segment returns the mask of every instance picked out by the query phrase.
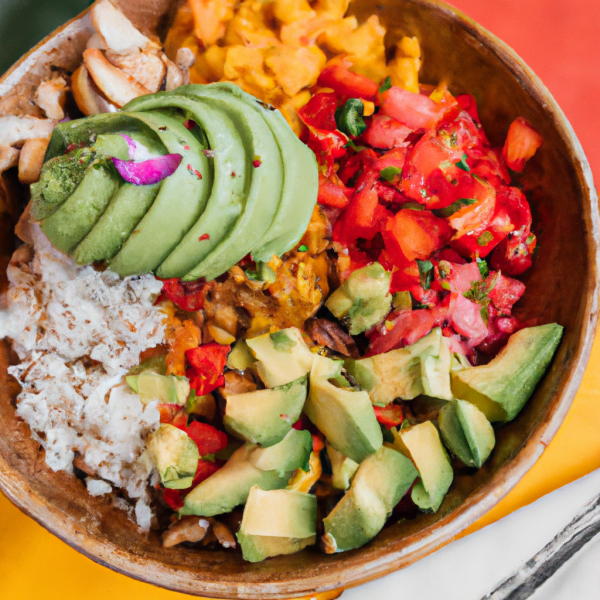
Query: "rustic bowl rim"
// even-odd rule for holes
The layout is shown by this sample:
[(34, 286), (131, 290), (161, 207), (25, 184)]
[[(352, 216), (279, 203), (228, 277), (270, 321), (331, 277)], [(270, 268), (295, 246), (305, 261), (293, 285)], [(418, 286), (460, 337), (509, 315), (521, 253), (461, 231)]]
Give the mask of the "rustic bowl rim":
[[(566, 384), (551, 416), (538, 425), (518, 455), (505, 465), (458, 507), (431, 527), (431, 531), (411, 545), (387, 553), (384, 558), (366, 560), (358, 572), (342, 565), (336, 571), (335, 577), (298, 578), (274, 584), (268, 582), (250, 585), (189, 580), (181, 581), (177, 576), (177, 570), (152, 559), (136, 560), (131, 554), (108, 543), (100, 542), (80, 528), (73, 527), (59, 511), (43, 501), (9, 467), (0, 456), (0, 490), (21, 510), (63, 541), (96, 562), (135, 579), (184, 593), (225, 598), (282, 598), (322, 592), (342, 587), (353, 587), (403, 568), (440, 548), (497, 504), (516, 484), (540, 457), (564, 420), (578, 389), (588, 362), (596, 330), (599, 290), (600, 241), (598, 199), (590, 167), (579, 141), (566, 117), (546, 87), (514, 50), (461, 11), (439, 0), (404, 0), (413, 4), (423, 6), (450, 19), (495, 55), (554, 119), (555, 127), (571, 151), (571, 158), (584, 195), (583, 215), (589, 263), (590, 267), (584, 291), (586, 295), (583, 323), (578, 348), (569, 371), (563, 380)], [(88, 9), (51, 33), (18, 61), (0, 78), (0, 93), (9, 91), (31, 67), (43, 52), (54, 47), (57, 39), (82, 26), (86, 27)]]

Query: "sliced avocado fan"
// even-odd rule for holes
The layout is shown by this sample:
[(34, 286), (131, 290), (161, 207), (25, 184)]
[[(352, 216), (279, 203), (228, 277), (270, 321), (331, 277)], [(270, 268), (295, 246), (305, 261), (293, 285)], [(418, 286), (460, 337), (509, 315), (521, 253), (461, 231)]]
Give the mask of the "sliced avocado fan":
[[(263, 263), (292, 249), (304, 233), (316, 203), (318, 188), (318, 170), (313, 153), (295, 136), (279, 112), (265, 106), (233, 84), (187, 85), (173, 91), (140, 97), (125, 106), (122, 112), (98, 115), (57, 125), (53, 132), (39, 182), (32, 186), (32, 215), (55, 246), (82, 264), (106, 260), (110, 269), (122, 276), (155, 273), (161, 278), (214, 279), (249, 254)], [(129, 160), (128, 142), (123, 135), (133, 139), (151, 157), (177, 153), (183, 158), (174, 173), (157, 183), (141, 185), (125, 182), (110, 159)]]

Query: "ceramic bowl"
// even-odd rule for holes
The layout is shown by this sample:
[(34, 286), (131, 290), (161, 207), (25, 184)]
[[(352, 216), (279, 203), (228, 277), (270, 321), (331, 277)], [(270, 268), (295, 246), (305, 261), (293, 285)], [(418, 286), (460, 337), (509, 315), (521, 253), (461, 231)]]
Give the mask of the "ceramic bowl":
[[(158, 534), (140, 535), (135, 525), (106, 499), (89, 496), (80, 480), (64, 473), (54, 473), (46, 466), (40, 446), (30, 439), (28, 427), (15, 416), (16, 383), (7, 375), (6, 366), (15, 360), (6, 344), (0, 347), (0, 489), (23, 511), (77, 550), (96, 561), (131, 577), (180, 592), (220, 598), (287, 598), (356, 585), (407, 566), (441, 547), (496, 504), (538, 459), (562, 423), (577, 390), (588, 359), (596, 323), (598, 280), (598, 209), (589, 166), (569, 123), (544, 85), (511, 49), (477, 24), (449, 6), (433, 0), (353, 0), (350, 11), (361, 19), (377, 13), (388, 30), (390, 46), (401, 34), (418, 36), (424, 57), (421, 80), (426, 83), (446, 82), (454, 93), (470, 92), (476, 97), (484, 127), (494, 145), (501, 145), (512, 120), (522, 115), (544, 136), (544, 143), (519, 180), (532, 204), (539, 249), (534, 266), (526, 275), (527, 292), (518, 311), (523, 318), (538, 317), (565, 325), (565, 334), (552, 367), (517, 420), (497, 430), (497, 445), (490, 460), (477, 472), (459, 472), (440, 510), (391, 525), (362, 549), (328, 556), (315, 549), (254, 564), (244, 562), (240, 555), (224, 550), (209, 551), (180, 547), (163, 549)], [(31, 103), (21, 101), (24, 92), (31, 92), (52, 63), (72, 70), (78, 63), (91, 27), (85, 13), (47, 38), (0, 80), (0, 112), (32, 112)], [(13, 248), (12, 228), (24, 195), (8, 173), (4, 176), (0, 201), (0, 249), (5, 261)], [(149, 29), (165, 21), (172, 10), (169, 0), (121, 1), (122, 7), (135, 23)]]

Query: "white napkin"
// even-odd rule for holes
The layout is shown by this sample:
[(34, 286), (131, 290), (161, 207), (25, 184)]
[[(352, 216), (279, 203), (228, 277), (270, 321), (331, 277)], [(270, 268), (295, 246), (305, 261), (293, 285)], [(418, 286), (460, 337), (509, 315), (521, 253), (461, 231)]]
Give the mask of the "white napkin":
[[(538, 552), (564, 528), (589, 500), (600, 493), (600, 470), (549, 494), (495, 523), (465, 538), (456, 541), (409, 567), (380, 579), (343, 592), (342, 600), (362, 600), (374, 598), (406, 600), (480, 600), (502, 581)], [(597, 536), (564, 565), (531, 596), (531, 600), (600, 600), (600, 536)]]

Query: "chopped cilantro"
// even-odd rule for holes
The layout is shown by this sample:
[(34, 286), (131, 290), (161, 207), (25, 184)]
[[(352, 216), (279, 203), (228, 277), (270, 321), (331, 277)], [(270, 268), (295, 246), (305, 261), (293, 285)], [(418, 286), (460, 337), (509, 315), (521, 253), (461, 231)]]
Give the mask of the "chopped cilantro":
[(427, 191), (424, 189), (422, 189), (421, 188), (420, 193), (423, 198), (426, 198), (427, 196)]
[(444, 208), (432, 210), (432, 212), (436, 217), (446, 218), (451, 216), (465, 206), (469, 206), (477, 202), (477, 199), (473, 198), (460, 198), (455, 202)]
[(456, 179), (454, 179), (450, 181), (451, 185), (456, 186), (458, 184), (458, 180)]
[(356, 98), (350, 98), (344, 105), (336, 110), (335, 114), (335, 118), (338, 130), (351, 137), (358, 137), (366, 130), (366, 124), (363, 118), (364, 112), (364, 106), (361, 100)]
[(252, 281), (256, 281), (260, 280), (259, 273), (255, 270), (246, 270), (245, 273), (248, 279)]
[(486, 278), (489, 273), (489, 269), (486, 261), (476, 256), (476, 261), (482, 278)]
[(500, 273), (496, 273), (494, 277), (488, 282), (485, 280), (473, 281), (469, 290), (463, 294), (464, 297), (473, 302), (479, 304), (480, 308), (480, 313), (486, 325), (488, 321), (488, 309), (490, 302), (489, 294), (495, 287), (499, 277)]
[(401, 206), (401, 209), (418, 210), (425, 210), (425, 208), (423, 205), (416, 202), (407, 202)]
[(379, 89), (379, 93), (383, 93), (388, 90), (392, 87), (391, 80), (392, 79), (388, 76), (385, 80), (384, 82)]
[(392, 182), (395, 176), (402, 174), (402, 169), (392, 166), (390, 166), (385, 168), (380, 171), (380, 177), (389, 182)]
[(350, 148), (354, 150), (355, 152), (359, 152), (366, 149), (366, 147), (361, 145), (356, 145), (350, 138), (347, 143), (342, 147), (346, 148)]
[(416, 260), (419, 271), (421, 286), (426, 290), (430, 289), (430, 286), (433, 279), (434, 272), (434, 268), (432, 262), (428, 260), (424, 261), (416, 259)]
[(296, 342), (290, 338), (286, 331), (279, 331), (270, 334), (270, 337), (273, 342), (274, 348), (276, 351), (281, 352), (291, 353), (291, 349), (296, 345)]
[(301, 252), (307, 252), (309, 250), (308, 246), (303, 244), (304, 245), (299, 246), (298, 251)]
[(532, 243), (535, 239), (535, 235), (533, 234), (529, 234), (529, 235), (526, 239), (526, 244), (528, 245)]
[(488, 231), (484, 231), (477, 239), (477, 244), (482, 247), (485, 246), (494, 239), (494, 237), (492, 233)]
[(466, 161), (468, 157), (466, 153), (463, 153), (461, 160), (456, 163), (455, 162), (456, 168), (457, 167), (464, 171), (469, 172), (471, 170), (469, 166)]

